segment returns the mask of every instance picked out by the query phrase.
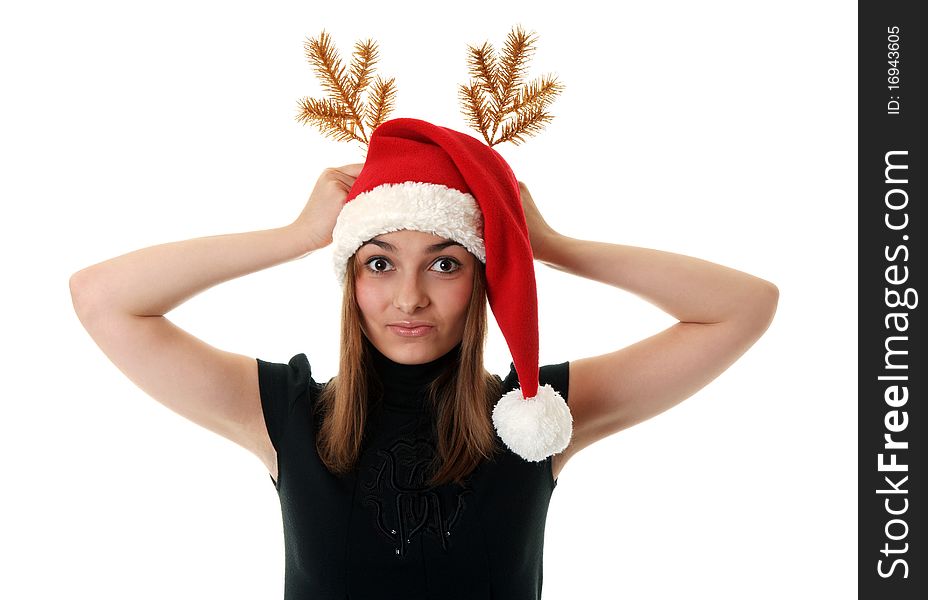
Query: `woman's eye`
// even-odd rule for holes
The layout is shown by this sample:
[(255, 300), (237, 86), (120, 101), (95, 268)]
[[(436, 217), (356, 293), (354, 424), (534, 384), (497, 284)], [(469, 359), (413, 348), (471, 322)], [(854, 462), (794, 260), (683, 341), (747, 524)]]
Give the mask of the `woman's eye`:
[(450, 269), (451, 270), (439, 270), (439, 272), (444, 273), (452, 273), (456, 271), (462, 267), (461, 263), (455, 259), (450, 257), (442, 257), (437, 260), (433, 265), (441, 265)]
[(382, 257), (373, 257), (366, 262), (365, 265), (369, 270), (376, 274), (385, 272), (378, 269), (379, 268), (374, 268), (373, 265), (380, 265), (384, 264), (389, 265), (389, 261)]

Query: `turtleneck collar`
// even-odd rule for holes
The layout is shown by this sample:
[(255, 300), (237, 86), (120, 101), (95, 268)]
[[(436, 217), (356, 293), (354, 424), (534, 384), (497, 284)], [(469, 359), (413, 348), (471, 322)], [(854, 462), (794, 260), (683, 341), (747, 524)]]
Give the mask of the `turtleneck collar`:
[(384, 388), (383, 404), (390, 409), (408, 412), (417, 412), (427, 410), (426, 386), (437, 377), (448, 367), (459, 362), (460, 356), (461, 342), (444, 355), (432, 361), (423, 364), (407, 365), (398, 363), (385, 356), (365, 337), (364, 339), (372, 358), (374, 368)]

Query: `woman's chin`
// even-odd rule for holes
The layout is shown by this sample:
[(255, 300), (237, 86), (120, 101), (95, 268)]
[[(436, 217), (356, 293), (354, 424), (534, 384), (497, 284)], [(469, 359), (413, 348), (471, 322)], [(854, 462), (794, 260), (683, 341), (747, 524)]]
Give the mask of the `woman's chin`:
[(440, 356), (433, 344), (420, 342), (401, 342), (392, 346), (392, 356), (387, 355), (392, 361), (402, 364), (422, 364), (434, 360)]
[(395, 362), (402, 364), (421, 364), (433, 361), (442, 356), (447, 350), (443, 352), (441, 346), (434, 341), (420, 338), (408, 338), (404, 339), (392, 340), (385, 348), (386, 352), (381, 350), (382, 353)]

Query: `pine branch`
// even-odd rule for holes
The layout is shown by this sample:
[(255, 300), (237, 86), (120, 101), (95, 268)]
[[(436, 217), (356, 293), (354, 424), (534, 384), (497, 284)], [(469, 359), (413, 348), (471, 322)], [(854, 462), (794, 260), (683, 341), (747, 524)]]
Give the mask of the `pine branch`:
[(459, 98), (469, 125), (476, 130), (480, 131), (488, 145), (492, 145), (491, 140), (487, 133), (490, 123), (490, 108), (483, 98), (482, 92), (482, 84), (473, 82), (469, 85), (459, 85)]
[(476, 48), (472, 46), (467, 46), (470, 53), (468, 64), (471, 76), (477, 80), (478, 84), (482, 91), (491, 97), (495, 97), (499, 94), (498, 71), (497, 60), (493, 48), (486, 41), (481, 48)]
[(315, 72), (320, 79), (322, 86), (334, 99), (347, 106), (351, 97), (351, 83), (347, 76), (338, 51), (331, 44), (331, 39), (324, 30), (318, 39), (309, 39), (304, 45), (308, 60), (313, 64)]
[(333, 138), (339, 141), (347, 141), (356, 140), (363, 143), (366, 141), (355, 133), (352, 120), (352, 114), (347, 108), (331, 99), (319, 100), (311, 98), (303, 98), (299, 100), (300, 110), (297, 116), (297, 120), (304, 124), (312, 124), (317, 126), (325, 136)]
[(353, 96), (357, 97), (360, 91), (367, 87), (373, 70), (373, 66), (378, 60), (376, 45), (370, 38), (364, 42), (356, 42), (351, 68), (351, 89)]
[(504, 115), (508, 114), (515, 92), (521, 85), (527, 66), (526, 64), (534, 52), (533, 44), (535, 40), (523, 31), (520, 25), (507, 35), (507, 41), (500, 64), (499, 81), (499, 93), (494, 111), (494, 123), (493, 136), (495, 136), (498, 127)]
[(378, 60), (377, 44), (371, 39), (356, 42), (348, 74), (337, 50), (333, 45), (331, 37), (323, 30), (318, 38), (309, 38), (304, 44), (306, 55), (329, 98), (325, 100), (303, 98), (300, 102), (300, 113), (296, 120), (316, 125), (324, 135), (343, 141), (357, 140), (366, 145), (369, 141), (368, 133), (365, 129), (365, 117), (371, 132), (384, 121), (393, 108), (395, 93), (394, 78), (385, 82), (378, 77), (372, 92), (373, 103), (370, 107), (361, 99), (361, 95), (370, 85), (374, 66)]
[(543, 112), (540, 108), (536, 108), (518, 116), (514, 123), (504, 123), (500, 138), (494, 141), (492, 145), (507, 141), (511, 141), (513, 144), (518, 145), (524, 141), (524, 135), (534, 135), (539, 133), (544, 129), (544, 125), (550, 122), (554, 118), (550, 115)]
[(507, 114), (514, 112), (522, 113), (536, 106), (544, 108), (551, 104), (556, 97), (565, 87), (557, 81), (556, 76), (543, 76), (540, 80), (536, 80), (522, 87), (516, 96)]
[(360, 92), (368, 86), (373, 67), (377, 60), (377, 52), (375, 43), (370, 39), (365, 42), (358, 42), (356, 43), (350, 70), (350, 84), (351, 104), (357, 107), (359, 115), (364, 115), (366, 108), (364, 102), (359, 99)]
[(393, 110), (396, 92), (394, 77), (384, 82), (379, 76), (374, 85), (372, 93), (373, 99), (372, 108), (368, 115), (368, 125), (372, 132), (385, 120), (387, 115)]
[[(480, 48), (468, 46), (468, 62), (469, 74), (473, 78), (468, 85), (459, 85), (459, 96), (464, 114), (469, 126), (481, 132), (488, 145), (492, 146), (503, 141), (510, 141), (517, 145), (524, 140), (524, 136), (538, 134), (553, 117), (544, 111), (565, 87), (553, 76), (545, 76), (528, 84), (523, 84), (528, 62), (534, 53), (535, 33), (527, 33), (517, 25), (509, 34), (501, 57), (497, 60), (493, 47), (486, 41)], [(505, 121), (511, 114), (513, 121)], [(501, 131), (499, 139), (495, 136)]]

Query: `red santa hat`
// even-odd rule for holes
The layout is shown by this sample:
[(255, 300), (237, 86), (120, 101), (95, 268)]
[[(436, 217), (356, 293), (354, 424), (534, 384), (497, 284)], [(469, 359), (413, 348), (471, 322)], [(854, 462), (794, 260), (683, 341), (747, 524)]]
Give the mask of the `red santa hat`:
[(397, 118), (384, 122), (371, 133), (365, 164), (349, 192), (333, 231), (333, 256), (337, 280), (343, 285), (348, 260), (364, 242), (379, 234), (399, 230), (416, 230), (457, 241), (485, 265), (488, 302), (508, 345), (521, 387), (504, 395), (493, 409), (493, 424), (502, 441), (515, 453), (528, 461), (540, 461), (567, 448), (572, 435), (572, 418), (565, 400), (549, 384), (539, 386), (539, 344), (536, 289), (533, 257), (518, 182), (511, 168), (496, 150), (470, 135), (413, 118)]

